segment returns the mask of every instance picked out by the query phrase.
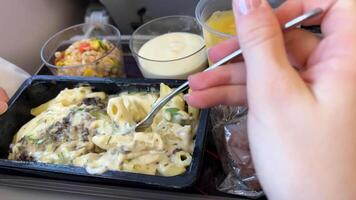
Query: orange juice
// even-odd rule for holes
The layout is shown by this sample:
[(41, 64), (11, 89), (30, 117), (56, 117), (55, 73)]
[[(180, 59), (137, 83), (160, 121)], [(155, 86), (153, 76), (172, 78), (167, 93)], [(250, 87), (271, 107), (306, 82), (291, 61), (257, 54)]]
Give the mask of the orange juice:
[(232, 10), (229, 10), (225, 11), (217, 11), (212, 14), (208, 19), (205, 24), (211, 29), (215, 31), (216, 33), (213, 32), (208, 30), (204, 29), (204, 36), (206, 43), (207, 48), (209, 48), (237, 34), (235, 22), (234, 14)]

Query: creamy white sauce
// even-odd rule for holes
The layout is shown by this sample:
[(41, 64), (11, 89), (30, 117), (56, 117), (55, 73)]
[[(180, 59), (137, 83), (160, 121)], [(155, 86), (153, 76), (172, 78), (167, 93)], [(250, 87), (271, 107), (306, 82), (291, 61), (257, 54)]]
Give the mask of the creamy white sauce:
[[(183, 173), (192, 160), (186, 160), (187, 164), (182, 165), (176, 161), (182, 152), (188, 157), (193, 153), (194, 139), (191, 126), (198, 118), (192, 118), (186, 109), (182, 95), (174, 97), (168, 105), (179, 110), (165, 119), (162, 115), (168, 110), (158, 113), (152, 126), (145, 132), (135, 132), (132, 126), (143, 118), (157, 99), (164, 97), (173, 90), (166, 85), (160, 84), (160, 95), (141, 93), (122, 93), (118, 96), (107, 100), (104, 95), (101, 102), (89, 104), (87, 98), (94, 98), (99, 101), (98, 97), (99, 93), (92, 93), (90, 88), (79, 88), (64, 90), (50, 104), (46, 103), (34, 109), (38, 115), (20, 129), (16, 136), (9, 155), (10, 160), (21, 160), (77, 166), (86, 168), (87, 172), (91, 174), (101, 174), (109, 170), (114, 171), (123, 171), (153, 175), (174, 176)], [(133, 125), (126, 122), (135, 118)], [(73, 96), (69, 102), (67, 96)], [(103, 105), (107, 105), (106, 113)], [(129, 114), (134, 116), (127, 119)], [(125, 130), (130, 132), (125, 134)], [(66, 103), (62, 104), (64, 99)]]
[(145, 43), (138, 52), (141, 58), (138, 58), (143, 75), (147, 78), (169, 78), (186, 79), (190, 75), (202, 71), (207, 65), (207, 54), (205, 49), (201, 50), (205, 44), (204, 39), (200, 36), (196, 34), (180, 32), (172, 32), (154, 38)]

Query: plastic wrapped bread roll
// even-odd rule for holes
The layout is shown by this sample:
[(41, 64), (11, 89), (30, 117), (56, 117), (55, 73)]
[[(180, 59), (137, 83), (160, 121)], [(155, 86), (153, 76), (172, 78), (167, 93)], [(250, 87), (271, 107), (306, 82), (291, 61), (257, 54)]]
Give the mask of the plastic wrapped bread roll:
[(225, 106), (220, 106), (213, 108), (210, 115), (213, 128), (212, 133), (219, 155), (224, 172), (222, 181), (217, 182), (217, 189), (222, 192), (232, 194), (250, 197), (251, 198), (258, 198), (262, 196), (263, 192), (256, 175), (250, 151), (247, 132), (247, 117), (246, 108), (241, 107)]

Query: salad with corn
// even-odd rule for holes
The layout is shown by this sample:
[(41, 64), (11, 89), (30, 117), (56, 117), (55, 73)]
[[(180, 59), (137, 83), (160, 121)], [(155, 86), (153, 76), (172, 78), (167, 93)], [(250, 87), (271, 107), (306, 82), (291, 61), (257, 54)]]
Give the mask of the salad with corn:
[(75, 42), (63, 51), (57, 51), (54, 56), (55, 56), (54, 63), (57, 68), (57, 75), (82, 76), (109, 77), (123, 77), (125, 76), (122, 57), (122, 53), (120, 49), (110, 42), (106, 40), (102, 40), (97, 38), (91, 38), (80, 40)]

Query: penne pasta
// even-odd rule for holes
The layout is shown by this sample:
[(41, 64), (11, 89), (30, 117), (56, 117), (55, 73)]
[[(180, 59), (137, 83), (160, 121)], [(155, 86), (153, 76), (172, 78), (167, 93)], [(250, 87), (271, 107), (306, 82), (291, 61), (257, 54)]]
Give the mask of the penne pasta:
[(21, 128), (15, 136), (10, 149), (9, 159), (16, 160), (21, 160), (68, 165), (83, 167), (91, 174), (101, 174), (107, 171), (122, 171), (152, 175), (175, 176), (184, 173), (192, 161), (192, 150), (194, 146), (194, 134), (191, 127), (196, 123), (198, 111), (186, 106), (182, 94), (176, 97), (158, 113), (151, 127), (144, 132), (134, 132), (135, 124), (146, 116), (156, 101), (166, 96), (172, 89), (161, 83), (160, 94), (142, 93), (132, 93), (124, 92), (114, 97), (109, 98), (104, 92), (93, 92), (91, 87), (81, 87), (63, 90), (53, 99), (31, 110), (31, 114), (36, 116)]

